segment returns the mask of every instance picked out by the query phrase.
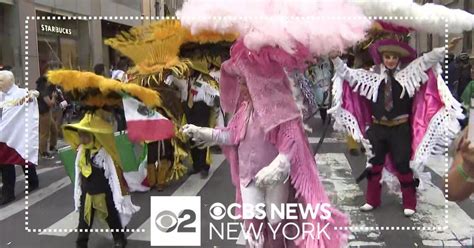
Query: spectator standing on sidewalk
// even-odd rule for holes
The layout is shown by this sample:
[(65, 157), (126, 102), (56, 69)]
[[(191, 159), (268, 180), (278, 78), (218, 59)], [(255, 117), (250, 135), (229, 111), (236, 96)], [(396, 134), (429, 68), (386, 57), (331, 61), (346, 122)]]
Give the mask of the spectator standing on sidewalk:
[[(58, 87), (54, 86), (54, 89), (56, 93), (57, 97), (56, 96), (56, 101), (51, 109), (53, 122), (51, 122), (51, 127), (49, 132), (54, 133), (54, 130), (57, 130), (57, 138), (63, 138), (62, 133), (61, 126), (63, 122), (64, 112), (68, 104), (64, 97), (62, 92)], [(51, 144), (53, 143), (51, 140), (49, 151), (53, 153), (57, 153), (57, 149), (56, 145), (52, 146)]]
[(448, 195), (447, 199), (451, 201), (461, 201), (467, 199), (474, 191), (474, 148), (470, 145), (471, 143), (468, 139), (468, 129), (466, 128), (462, 133), (461, 131), (460, 137), (453, 143), (452, 148), (454, 153), (452, 153), (454, 158), (451, 165), (451, 168), (448, 174), (447, 180)]
[(460, 53), (448, 66), (448, 85), (453, 95), (457, 100), (461, 100), (461, 97), (464, 91), (471, 80), (471, 69), (472, 67), (469, 62), (469, 55), (466, 53)]
[(49, 148), (53, 148), (54, 151), (57, 143), (57, 137), (58, 133), (57, 126), (54, 121), (52, 113), (52, 109), (55, 105), (58, 98), (58, 94), (53, 85), (49, 84), (45, 76), (41, 76), (36, 80), (37, 89), (40, 94), (38, 98), (38, 104), (40, 117), (39, 118), (39, 131), (40, 135), (39, 149), (40, 157), (46, 159), (52, 159), (53, 155), (48, 151), (48, 140), (49, 142)]

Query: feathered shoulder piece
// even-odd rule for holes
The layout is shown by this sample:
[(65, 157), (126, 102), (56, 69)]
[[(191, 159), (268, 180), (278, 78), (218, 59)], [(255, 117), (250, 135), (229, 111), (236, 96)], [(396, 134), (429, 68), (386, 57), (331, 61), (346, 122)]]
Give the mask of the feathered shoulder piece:
[(61, 86), (65, 93), (72, 97), (74, 100), (79, 101), (86, 105), (97, 107), (120, 105), (122, 101), (122, 96), (124, 93), (134, 97), (140, 100), (148, 107), (158, 107), (162, 105), (162, 101), (159, 94), (155, 91), (138, 85), (129, 83), (125, 84), (118, 81), (100, 76), (90, 72), (85, 72), (73, 70), (55, 70), (47, 72), (48, 81), (55, 85)]

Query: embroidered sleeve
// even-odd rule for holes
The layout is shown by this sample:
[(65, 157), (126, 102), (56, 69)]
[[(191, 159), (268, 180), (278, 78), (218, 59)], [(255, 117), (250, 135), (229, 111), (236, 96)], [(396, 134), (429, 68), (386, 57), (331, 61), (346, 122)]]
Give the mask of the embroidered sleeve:
[(395, 79), (402, 85), (403, 89), (400, 99), (404, 97), (405, 93), (408, 93), (410, 97), (413, 97), (416, 92), (420, 87), (424, 83), (429, 79), (425, 72), (429, 69), (433, 67), (438, 66), (438, 63), (443, 60), (445, 48), (434, 48), (431, 52), (427, 53), (413, 61), (410, 64), (395, 75)]
[(370, 100), (376, 98), (376, 92), (381, 82), (383, 81), (384, 77), (379, 74), (369, 71), (362, 69), (352, 69), (347, 66), (339, 57), (333, 60), (336, 73), (335, 77), (339, 76), (343, 79), (349, 82), (349, 84), (354, 91), (365, 97)]

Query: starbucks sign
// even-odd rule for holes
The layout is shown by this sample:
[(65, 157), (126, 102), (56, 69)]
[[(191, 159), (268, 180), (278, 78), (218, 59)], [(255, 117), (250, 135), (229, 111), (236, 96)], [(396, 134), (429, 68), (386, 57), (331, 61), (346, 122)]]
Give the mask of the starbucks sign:
[(43, 24), (41, 24), (40, 27), (41, 32), (53, 33), (65, 35), (72, 35), (72, 30), (71, 28), (67, 28), (58, 26)]

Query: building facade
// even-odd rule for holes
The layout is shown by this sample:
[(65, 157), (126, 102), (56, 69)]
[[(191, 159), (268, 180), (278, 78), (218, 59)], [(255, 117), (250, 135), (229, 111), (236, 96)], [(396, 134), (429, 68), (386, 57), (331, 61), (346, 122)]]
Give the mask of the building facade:
[[(104, 40), (130, 28), (148, 21), (114, 18), (122, 16), (168, 16), (175, 15), (176, 11), (182, 6), (184, 0), (0, 0), (0, 65), (9, 65), (13, 67), (13, 71), (20, 86), (25, 84), (25, 57), (28, 57), (28, 87), (35, 88), (34, 82), (37, 78), (50, 68), (60, 67), (87, 70), (91, 70), (95, 64), (102, 63), (108, 68), (117, 62), (120, 55), (114, 50), (104, 44)], [(68, 17), (77, 16), (96, 16), (108, 17), (107, 20), (63, 20), (64, 16)], [(37, 18), (28, 20), (28, 45), (25, 47), (25, 19), (33, 16)]]
[[(104, 39), (112, 37), (121, 31), (127, 30), (131, 27), (142, 24), (140, 20), (118, 19), (98, 20), (63, 20), (63, 16), (105, 16), (109, 17), (122, 16), (143, 16), (143, 0), (5, 0), (0, 0), (0, 64), (12, 66), (19, 84), (24, 86), (25, 64), (25, 57), (28, 57), (28, 87), (35, 88), (35, 80), (47, 70), (51, 68), (61, 67), (85, 70), (91, 70), (95, 64), (102, 63), (108, 67), (116, 61), (119, 56), (116, 52), (104, 45)], [(25, 21), (28, 17), (35, 17), (35, 20), (29, 19), (28, 24), (28, 45), (25, 47)]]
[(179, 10), (180, 9), (184, 2), (184, 0), (143, 0), (142, 2), (143, 10), (143, 14), (146, 16), (175, 16), (178, 9)]

